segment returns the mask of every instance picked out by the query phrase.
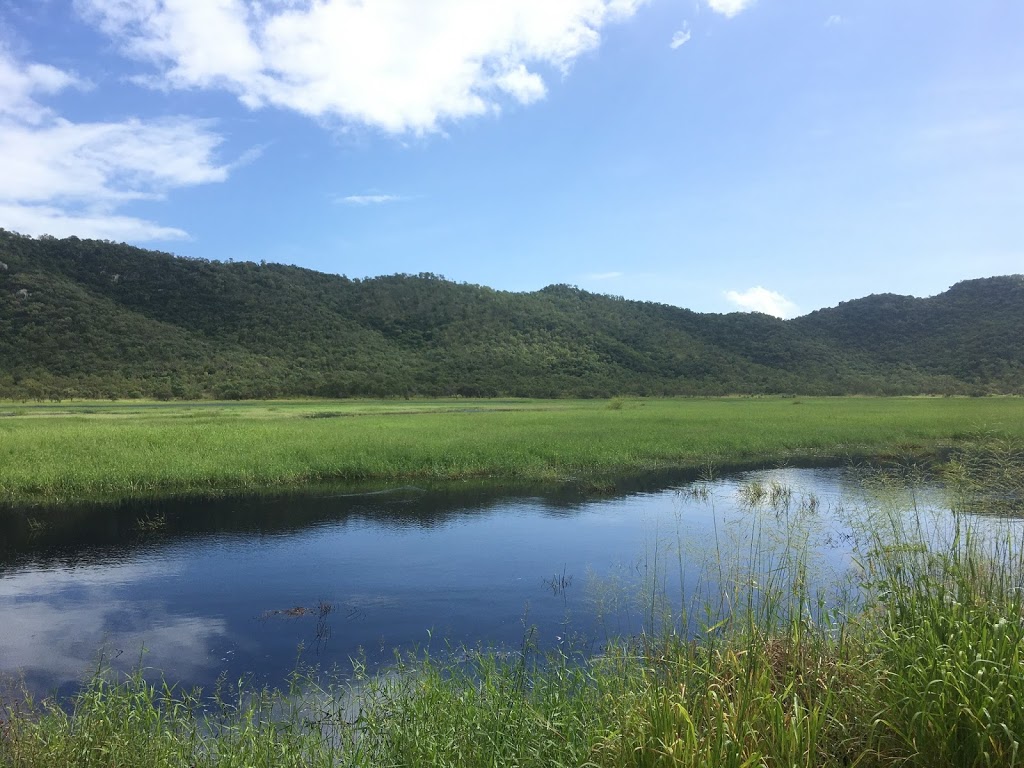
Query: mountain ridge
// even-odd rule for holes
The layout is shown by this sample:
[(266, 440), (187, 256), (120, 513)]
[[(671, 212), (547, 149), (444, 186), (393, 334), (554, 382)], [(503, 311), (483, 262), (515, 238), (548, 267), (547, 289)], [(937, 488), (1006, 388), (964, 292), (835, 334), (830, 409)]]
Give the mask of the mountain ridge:
[(716, 314), (592, 293), (567, 285), (551, 285), (534, 292), (516, 293), (452, 281), (429, 273), (357, 279), (279, 264), (193, 259), (105, 241), (27, 237), (0, 230), (0, 315), (0, 399), (86, 397), (231, 398), (306, 396), (464, 396), (597, 397), (616, 395), (821, 394), (947, 394), (1022, 393), (1024, 384), (1024, 275), (965, 280), (928, 299), (878, 293), (785, 321), (758, 313)]

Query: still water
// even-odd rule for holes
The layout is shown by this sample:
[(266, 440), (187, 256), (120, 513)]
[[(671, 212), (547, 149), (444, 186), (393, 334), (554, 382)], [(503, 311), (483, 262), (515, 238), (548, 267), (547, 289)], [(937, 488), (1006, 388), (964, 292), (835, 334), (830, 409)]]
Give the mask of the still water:
[(789, 468), (735, 474), (700, 484), (707, 494), (685, 493), (693, 478), (659, 478), (626, 485), (598, 498), (477, 486), (430, 489), (407, 487), (364, 493), (322, 491), (272, 497), (152, 502), (50, 513), (8, 512), (0, 518), (0, 674), (20, 676), (32, 692), (68, 692), (103, 659), (117, 668), (148, 667), (181, 684), (211, 686), (221, 674), (279, 686), (298, 662), (345, 669), (356, 656), (373, 666), (387, 663), (395, 652), (428, 648), (437, 655), (468, 647), (517, 648), (528, 633), (543, 648), (572, 640), (595, 648), (609, 638), (640, 632), (646, 617), (642, 594), (657, 588), (678, 601), (687, 584), (700, 584), (705, 593), (720, 588), (706, 567), (709, 555), (752, 536), (753, 514), (741, 491), (752, 481), (787, 487), (794, 493), (786, 510), (814, 501), (807, 543), (836, 574), (849, 565), (842, 511), (862, 498), (854, 470)]

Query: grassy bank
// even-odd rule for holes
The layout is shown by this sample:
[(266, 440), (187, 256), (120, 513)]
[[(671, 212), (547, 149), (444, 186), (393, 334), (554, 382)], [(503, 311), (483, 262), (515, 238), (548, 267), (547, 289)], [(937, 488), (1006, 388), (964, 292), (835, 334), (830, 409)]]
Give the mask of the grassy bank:
[(113, 499), (157, 493), (192, 494), (265, 488), (330, 480), (381, 481), (489, 477), (531, 481), (592, 482), (618, 474), (667, 469), (827, 456), (923, 454), (983, 433), (1011, 436), (1024, 435), (1024, 400), (1017, 398), (829, 398), (771, 399), (729, 398), (704, 400), (528, 401), (352, 401), (166, 404), (148, 403), (50, 405), (0, 405), (0, 502), (53, 504), (85, 499)]
[[(113, 683), (97, 675), (77, 697), (71, 714), (51, 704), (7, 705), (0, 716), (0, 765), (10, 768), (176, 766), (749, 766), (921, 766), (1012, 766), (1024, 763), (1024, 547), (1020, 525), (1005, 514), (1020, 511), (1024, 476), (1019, 444), (1000, 443), (984, 452), (965, 456), (950, 470), (950, 510), (935, 512), (895, 506), (881, 481), (870, 509), (850, 511), (854, 565), (847, 598), (824, 606), (804, 576), (816, 566), (805, 532), (815, 513), (806, 504), (748, 494), (765, 508), (751, 511), (754, 531), (744, 569), (736, 570), (723, 549), (706, 563), (713, 572), (731, 574), (721, 594), (707, 594), (691, 613), (681, 607), (661, 627), (585, 663), (562, 655), (478, 656), (468, 667), (417, 659), (385, 676), (334, 685), (297, 678), (291, 690), (207, 695), (151, 687), (139, 676)], [(680, 629), (697, 624), (696, 637)]]

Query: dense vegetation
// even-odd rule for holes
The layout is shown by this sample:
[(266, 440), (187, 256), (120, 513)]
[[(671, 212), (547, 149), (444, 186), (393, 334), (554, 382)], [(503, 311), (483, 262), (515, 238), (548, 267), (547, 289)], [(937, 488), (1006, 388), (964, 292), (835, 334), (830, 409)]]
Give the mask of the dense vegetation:
[(322, 401), (238, 403), (13, 405), (0, 409), (0, 503), (56, 503), (162, 494), (210, 494), (337, 480), (376, 483), (481, 478), (603, 487), (621, 476), (672, 470), (809, 459), (932, 454), (984, 434), (1009, 438), (1024, 438), (1024, 400), (1014, 397), (990, 398), (766, 398), (563, 400)]
[(0, 399), (51, 399), (119, 397), (204, 398), (460, 396), (589, 397), (616, 395), (683, 395), (787, 393), (816, 394), (978, 394), (1022, 391), (1024, 379), (1024, 278), (1017, 276), (967, 281), (936, 297), (871, 296), (786, 322), (761, 314), (700, 314), (676, 307), (593, 294), (561, 284), (523, 295), (452, 282), (429, 273), (358, 280), (275, 264), (187, 259), (103, 241), (26, 237), (0, 230)]
[[(236, 690), (227, 684), (206, 692), (151, 684), (141, 672), (124, 681), (97, 674), (82, 688), (69, 711), (52, 701), (33, 703), (0, 694), (0, 765), (11, 768), (152, 768), (260, 766), (537, 766), (669, 766), (845, 768), (1019, 766), (1024, 758), (1024, 665), (1024, 545), (1017, 520), (1024, 481), (1019, 443), (998, 441), (952, 460), (945, 475), (950, 505), (933, 511), (899, 504), (900, 485), (884, 475), (874, 483), (872, 508), (850, 513), (852, 564), (845, 596), (825, 601), (810, 584), (817, 565), (813, 536), (818, 504), (780, 488), (742, 487), (750, 506), (750, 534), (708, 548), (707, 572), (724, 590), (675, 605), (651, 595), (648, 632), (590, 659), (559, 653), (540, 659), (525, 641), (522, 655), (468, 654), (469, 664), (407, 657), (384, 676), (350, 680), (296, 677), (290, 691)], [(685, 491), (713, 507), (714, 496), (698, 482)], [(668, 562), (684, 555), (683, 543), (664, 542)], [(650, 577), (653, 585), (673, 576), (674, 563)]]

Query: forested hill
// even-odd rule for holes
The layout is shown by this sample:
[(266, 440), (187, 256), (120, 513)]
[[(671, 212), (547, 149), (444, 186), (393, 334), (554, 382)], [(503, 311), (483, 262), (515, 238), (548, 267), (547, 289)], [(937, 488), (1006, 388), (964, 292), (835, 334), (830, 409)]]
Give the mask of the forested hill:
[(193, 260), (102, 241), (25, 237), (0, 230), (0, 398), (114, 397), (223, 398), (290, 396), (606, 396), (618, 394), (683, 395), (742, 393), (864, 394), (1024, 392), (1024, 276), (963, 281), (941, 295), (924, 299), (892, 295), (872, 296), (787, 321), (758, 314), (700, 314), (676, 307), (593, 294), (568, 286), (551, 286), (535, 293), (510, 293), (450, 281), (427, 273), (356, 280), (283, 265)]

